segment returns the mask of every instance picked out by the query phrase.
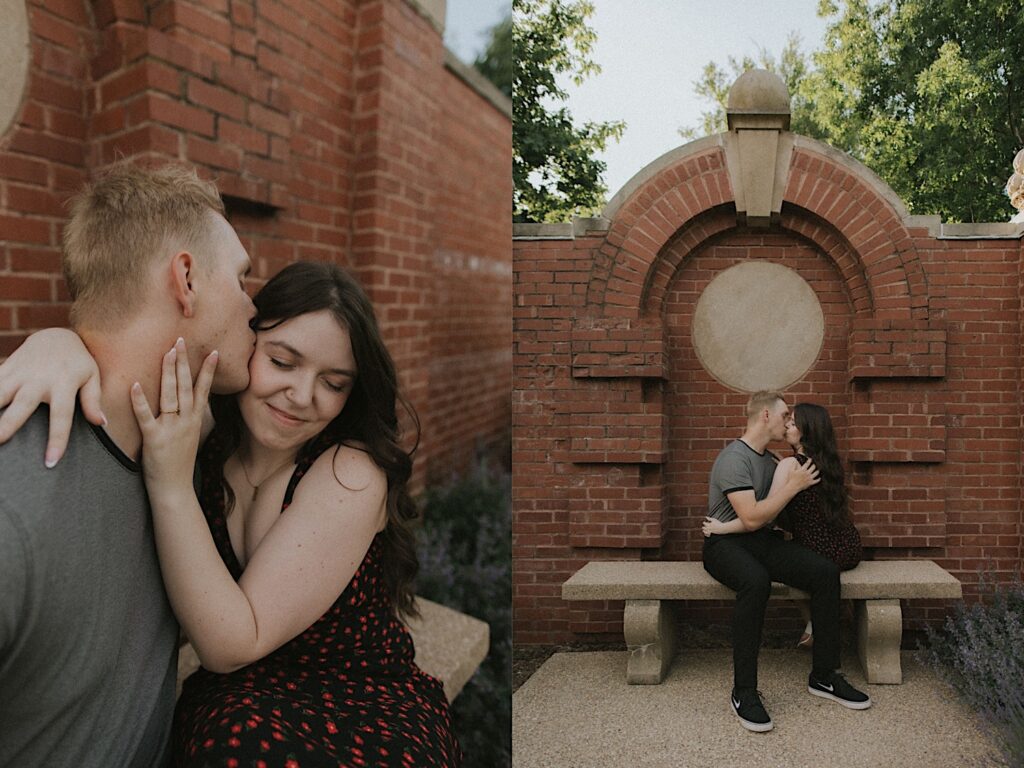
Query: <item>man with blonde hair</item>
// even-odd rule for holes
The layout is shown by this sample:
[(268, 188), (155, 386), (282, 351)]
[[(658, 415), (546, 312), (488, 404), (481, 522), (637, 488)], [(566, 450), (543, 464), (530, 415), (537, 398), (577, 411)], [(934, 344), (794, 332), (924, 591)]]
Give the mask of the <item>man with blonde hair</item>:
[[(226, 394), (246, 388), (255, 335), (248, 326), (256, 311), (243, 286), (251, 260), (226, 218), (215, 186), (177, 164), (152, 170), (121, 162), (106, 171), (74, 198), (64, 238), (64, 274), (73, 299), (72, 325), (95, 360), (101, 381), (82, 393), (83, 408), (73, 413), (24, 412), (39, 393), (29, 385), (10, 403), (0, 422), (5, 432), (27, 417), (26, 426), (0, 448), (0, 702), (0, 765), (165, 766), (175, 691), (178, 627), (164, 593), (140, 463), (141, 437), (130, 403), (130, 387), (138, 381), (150, 402), (160, 402), (162, 360), (185, 357), (180, 339), (186, 340), (191, 370), (217, 365), (213, 389)], [(65, 457), (58, 439), (48, 444), (48, 418), (55, 434), (71, 429)], [(38, 333), (28, 344), (45, 345), (63, 330)], [(0, 404), (19, 383), (9, 377), (0, 384)], [(17, 351), (4, 368), (18, 372)], [(160, 410), (173, 411), (176, 406), (168, 400)]]
[(870, 707), (870, 698), (850, 685), (837, 671), (840, 664), (839, 620), (840, 583), (836, 563), (774, 533), (770, 524), (795, 495), (818, 482), (818, 472), (811, 461), (793, 468), (783, 482), (772, 486), (777, 460), (766, 448), (771, 442), (784, 439), (791, 414), (784, 397), (780, 392), (764, 391), (753, 393), (747, 403), (747, 427), (741, 437), (727, 445), (718, 456), (710, 474), (709, 517), (724, 522), (740, 519), (746, 532), (708, 536), (704, 541), (703, 562), (708, 573), (737, 593), (733, 617), (734, 685), (730, 702), (743, 727), (758, 733), (774, 728), (757, 691), (757, 663), (765, 611), (773, 579), (810, 593), (815, 638), (809, 687), (814, 693), (856, 710)]

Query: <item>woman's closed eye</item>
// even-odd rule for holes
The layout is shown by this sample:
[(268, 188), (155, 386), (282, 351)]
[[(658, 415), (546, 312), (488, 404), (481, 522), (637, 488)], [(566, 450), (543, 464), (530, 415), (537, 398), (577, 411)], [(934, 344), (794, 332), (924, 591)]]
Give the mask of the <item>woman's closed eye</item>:
[[(332, 392), (340, 394), (346, 392), (350, 388), (351, 382), (346, 381), (339, 383), (324, 379), (323, 380), (324, 385)], [(269, 355), (269, 359), (274, 366), (283, 370), (293, 370), (296, 366), (295, 364)]]

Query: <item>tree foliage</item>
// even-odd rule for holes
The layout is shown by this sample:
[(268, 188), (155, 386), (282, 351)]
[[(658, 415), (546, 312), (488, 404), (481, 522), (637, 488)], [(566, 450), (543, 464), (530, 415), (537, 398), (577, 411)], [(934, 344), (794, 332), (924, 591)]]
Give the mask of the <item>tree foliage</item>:
[[(1013, 157), (1024, 143), (1024, 5), (1017, 0), (820, 0), (818, 14), (829, 21), (823, 47), (804, 60), (804, 69), (779, 67), (794, 97), (793, 130), (822, 140), (853, 155), (882, 177), (906, 203), (911, 213), (937, 214), (947, 221), (1003, 221), (1012, 213), (1004, 192)], [(724, 107), (728, 83), (720, 69), (711, 63), (694, 89), (719, 107), (706, 115), (705, 127), (719, 128), (714, 116)], [(754, 62), (730, 60), (731, 69), (746, 68)]]
[(491, 28), (489, 32), (489, 40), (485, 49), (478, 56), (474, 63), (474, 67), (508, 97), (512, 97), (513, 59), (512, 36), (512, 18), (509, 14), (500, 22)]
[(610, 139), (619, 139), (625, 126), (622, 122), (587, 122), (578, 127), (565, 104), (570, 94), (557, 82), (560, 75), (567, 76), (576, 86), (601, 69), (589, 56), (597, 36), (585, 22), (594, 11), (590, 0), (513, 0), (513, 175), (514, 185), (513, 214), (516, 221), (564, 221), (575, 215), (591, 215), (602, 207), (607, 189), (600, 179), (607, 165), (596, 157)]
[(741, 60), (729, 55), (727, 60), (728, 72), (715, 62), (710, 62), (705, 66), (700, 79), (693, 84), (695, 93), (710, 103), (711, 109), (702, 113), (699, 127), (684, 127), (679, 129), (680, 135), (688, 141), (727, 130), (726, 107), (730, 87), (741, 74), (753, 68), (763, 69), (780, 75), (787, 86), (792, 97), (792, 109), (791, 130), (806, 135), (816, 127), (808, 120), (806, 104), (799, 93), (798, 86), (806, 76), (810, 65), (807, 56), (801, 51), (799, 35), (791, 32), (778, 60), (764, 47), (759, 47), (756, 59), (745, 55)]

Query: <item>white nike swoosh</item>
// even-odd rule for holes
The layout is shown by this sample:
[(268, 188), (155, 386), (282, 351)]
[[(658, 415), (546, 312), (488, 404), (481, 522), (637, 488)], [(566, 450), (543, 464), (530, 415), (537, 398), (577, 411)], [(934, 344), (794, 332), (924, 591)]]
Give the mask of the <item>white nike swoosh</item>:
[(829, 692), (835, 692), (833, 691), (833, 687), (830, 683), (830, 685), (826, 685), (819, 682), (819, 686), (823, 689), (828, 691)]
[(737, 709), (740, 707), (740, 703), (737, 699), (732, 699), (732, 703), (735, 709)]

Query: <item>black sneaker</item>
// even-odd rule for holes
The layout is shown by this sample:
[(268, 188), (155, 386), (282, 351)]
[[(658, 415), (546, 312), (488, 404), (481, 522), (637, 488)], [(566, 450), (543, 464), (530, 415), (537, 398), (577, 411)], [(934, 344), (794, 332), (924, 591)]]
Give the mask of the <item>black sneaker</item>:
[(731, 696), (731, 702), (733, 710), (740, 720), (743, 727), (754, 732), (766, 732), (772, 730), (773, 724), (760, 699), (760, 692), (754, 689), (733, 689)]
[(850, 685), (840, 673), (834, 671), (826, 680), (817, 679), (813, 673), (809, 676), (808, 687), (808, 692), (813, 695), (833, 700), (848, 708), (859, 710), (870, 708), (871, 702), (869, 696)]

